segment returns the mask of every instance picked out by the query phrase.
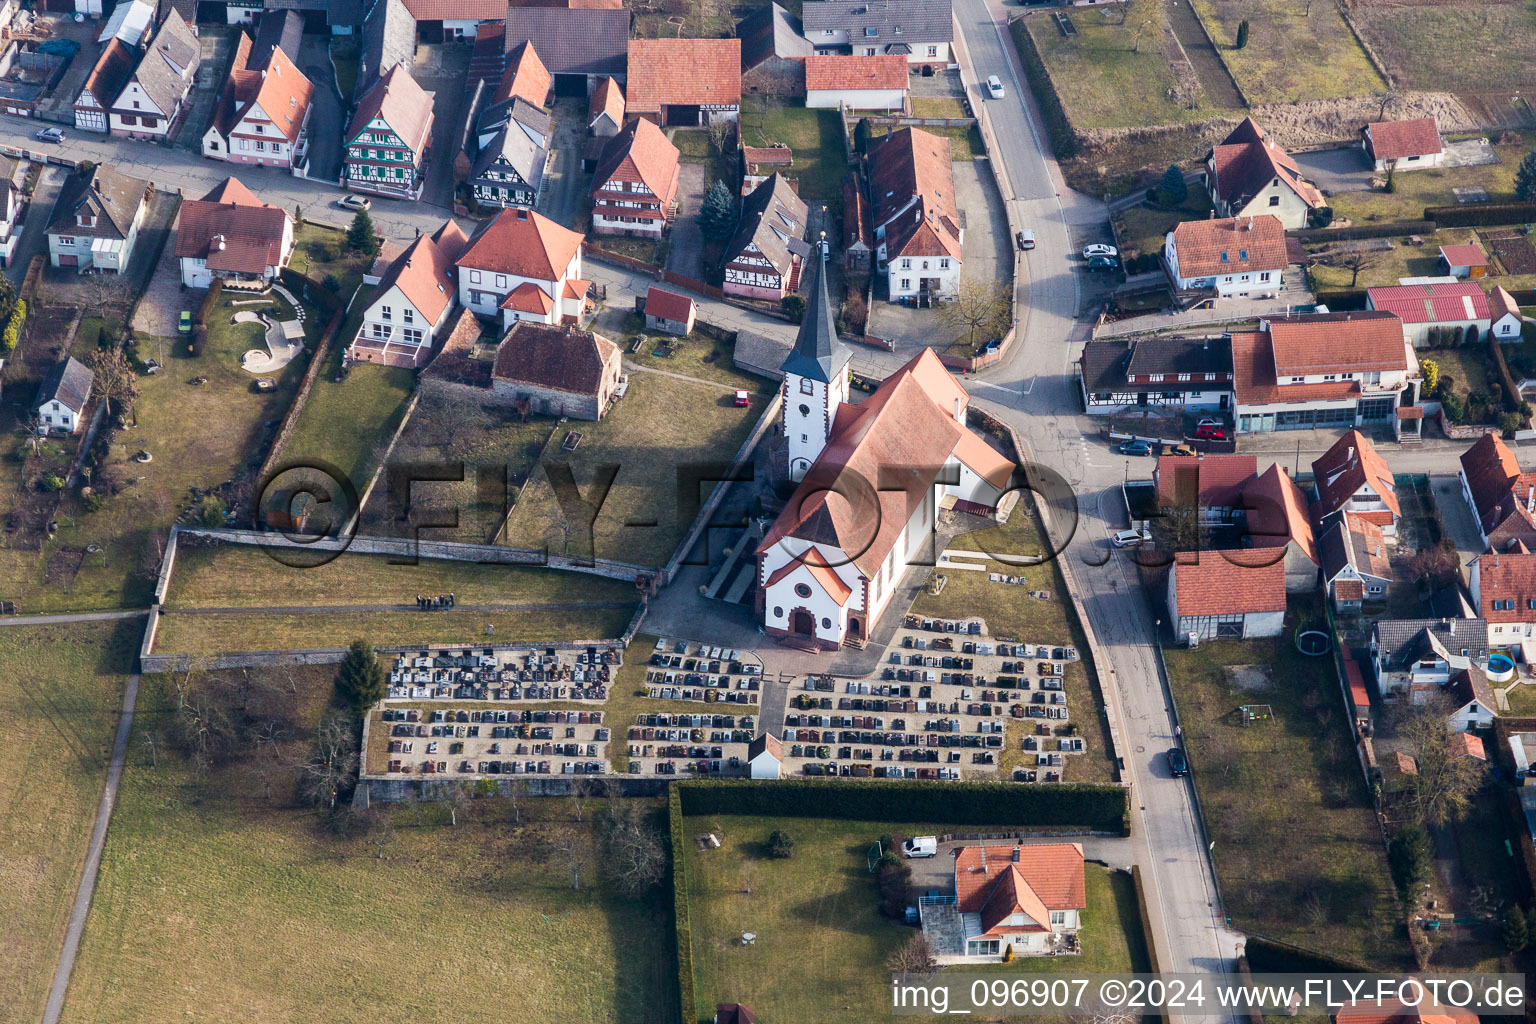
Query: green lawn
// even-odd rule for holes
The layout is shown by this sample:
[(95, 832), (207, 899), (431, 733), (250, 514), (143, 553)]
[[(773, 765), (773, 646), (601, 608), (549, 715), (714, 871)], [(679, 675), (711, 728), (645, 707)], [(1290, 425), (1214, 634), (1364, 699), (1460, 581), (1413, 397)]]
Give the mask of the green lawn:
[[(1215, 843), (1215, 863), (1225, 901), (1236, 928), (1391, 970), (1407, 966), (1408, 948), (1394, 907), (1384, 845), (1354, 752), (1331, 661), (1298, 654), (1290, 637), (1299, 626), (1323, 621), (1319, 607), (1293, 604), (1283, 635), (1273, 640), (1217, 641), (1194, 650), (1166, 649), (1166, 662), (1205, 819)], [(1236, 712), (1239, 705), (1268, 703), (1274, 719), (1243, 727)], [(1267, 682), (1244, 678), (1241, 688), (1226, 671), (1229, 666), (1258, 666), (1271, 671)]]
[(1345, 220), (1358, 224), (1421, 219), (1425, 207), (1457, 205), (1458, 201), (1452, 189), (1456, 187), (1480, 187), (1486, 190), (1491, 203), (1516, 202), (1514, 191), (1514, 172), (1529, 147), (1521, 145), (1495, 146), (1499, 162), (1487, 165), (1433, 168), (1398, 172), (1393, 175), (1394, 191), (1339, 192), (1328, 200), (1335, 213), (1335, 225)]
[[(967, 127), (927, 127), (919, 129), (931, 134), (948, 138), (950, 142), (950, 153), (952, 162), (964, 162), (976, 160), (986, 155), (984, 146), (978, 125)], [(881, 126), (873, 126), (871, 130), (871, 138), (875, 139), (889, 133), (892, 129)]]
[[(607, 882), (596, 833), (604, 805), (593, 800), (578, 823), (568, 801), (521, 799), (518, 824), (504, 800), (476, 800), (461, 812), (455, 829), (439, 806), (386, 810), (392, 829), (381, 838), (333, 836), (314, 811), (294, 806), (294, 777), (279, 769), (269, 798), (243, 754), (198, 782), (178, 754), (163, 744), (157, 768), (136, 752), (126, 771), (63, 1019), (71, 1024), (184, 1020), (369, 1023), (382, 1020), (523, 1019), (559, 1024), (674, 1024), (675, 974), (665, 889), (636, 900), (619, 896)], [(308, 754), (310, 730), (329, 696), (332, 667), (251, 673), (259, 716), (276, 715), (286, 730), (275, 761), (285, 765)], [(148, 731), (171, 735), (175, 700), (166, 677), (145, 677), (132, 750)], [(572, 890), (571, 856), (583, 861), (579, 890)]]
[(740, 124), (742, 144), (747, 146), (766, 147), (779, 143), (789, 146), (793, 153), (793, 162), (787, 174), (799, 179), (799, 195), (808, 202), (819, 200), (828, 204), (833, 213), (840, 207), (841, 183), (848, 170), (838, 112), (832, 110), (812, 109), (756, 97), (743, 97)]
[[(1249, 103), (1280, 103), (1379, 94), (1387, 89), (1332, 2), (1298, 4), (1289, 0), (1191, 0)], [(1234, 47), (1239, 24), (1246, 19), (1251, 27), (1245, 48)]]
[[(319, 224), (305, 223), (296, 228), (294, 251), (290, 263), (292, 269), (317, 282), (322, 282), (328, 274), (335, 276), (341, 284), (338, 293), (344, 300), (359, 288), (363, 274), (372, 262), (371, 258), (346, 252), (346, 233)], [(335, 215), (350, 224), (352, 215), (343, 211), (336, 211)]]
[[(791, 1024), (815, 1024), (834, 1012), (838, 1021), (860, 1024), (890, 1020), (887, 956), (916, 931), (881, 916), (876, 882), (866, 869), (865, 853), (880, 833), (900, 830), (910, 835), (943, 829), (934, 825), (892, 826), (821, 819), (702, 816), (685, 818), (692, 946), (698, 1003), (696, 1017), (707, 1020), (716, 1001), (750, 1004), (762, 1020)], [(987, 965), (985, 972), (1053, 973), (1124, 972), (1149, 969), (1130, 877), (1090, 864), (1087, 868), (1087, 907), (1080, 936), (1085, 953), (1080, 957), (1016, 958), (1012, 963)], [(763, 853), (767, 838), (774, 829), (788, 830), (796, 842), (793, 858), (772, 860)], [(691, 839), (710, 830), (722, 838), (721, 848), (699, 852)], [(742, 947), (736, 939), (744, 929), (758, 935), (754, 946)], [(968, 965), (954, 970), (974, 974), (979, 968)]]
[[(706, 383), (641, 371), (632, 372), (628, 394), (599, 422), (566, 421), (545, 454), (545, 463), (570, 462), (578, 489), (587, 494), (599, 466), (617, 465), (617, 474), (593, 525), (595, 557), (654, 566), (665, 564), (691, 523), (696, 509), (678, 507), (679, 468), (710, 463), (729, 464), (762, 414), (773, 385), (763, 380), (717, 365), (718, 369)], [(542, 466), (532, 475), (508, 521), (503, 543), (566, 552), (565, 520)], [(744, 388), (751, 395), (749, 408), (734, 407), (733, 391)], [(575, 453), (563, 448), (569, 430), (584, 435)]]
[[(1005, 561), (987, 560), (987, 571), (935, 569), (946, 577), (946, 585), (937, 597), (924, 590), (913, 603), (913, 614), (957, 619), (979, 614), (986, 618), (991, 635), (1013, 637), (1027, 642), (1075, 645), (1085, 660), (1067, 666), (1064, 679), (1073, 734), (1086, 739), (1086, 752), (1065, 757), (1064, 781), (1092, 783), (1114, 782), (1114, 765), (1109, 755), (1108, 730), (1097, 680), (1090, 670), (1086, 640), (1068, 599), (1056, 560), (1028, 566), (1017, 564), (1025, 559), (1012, 558)], [(1038, 528), (1021, 501), (1007, 524), (962, 534), (949, 544), (952, 550), (979, 551), (996, 556), (1024, 555), (1037, 556), (1041, 549)], [(1035, 752), (1022, 750), (1021, 740), (1027, 735), (1034, 735), (1036, 719), (1008, 719), (1006, 749), (999, 755), (999, 772), (1007, 776), (1016, 767), (1035, 767)], [(1003, 584), (987, 579), (992, 571), (1027, 578), (1028, 586)], [(1029, 597), (1030, 590), (1050, 590), (1050, 601)]]
[(1536, 685), (1530, 684), (1522, 684), (1514, 686), (1507, 690), (1505, 695), (1508, 703), (1507, 715), (1514, 717), (1536, 716)]
[(1143, 253), (1161, 253), (1168, 233), (1181, 222), (1206, 219), (1210, 216), (1211, 206), (1208, 195), (1198, 186), (1192, 186), (1184, 202), (1177, 207), (1161, 209), (1145, 205), (1131, 207), (1115, 215), (1122, 253), (1126, 257)]
[(4, 1020), (13, 1021), (39, 1020), (60, 951), (89, 836), (102, 792), (125, 685), (143, 628), (142, 618), (121, 621), (50, 627), (13, 627), (0, 631), (0, 661), (4, 662), (6, 684), (0, 687), (0, 717), (7, 723), (7, 741), (0, 749), (0, 851), (0, 883), (7, 895), (0, 907), (0, 990), (4, 990)]
[[(1160, 44), (1165, 17), (1160, 4), (1144, 8), (1153, 21), (1144, 32), (1137, 49), (1137, 26), (1092, 10), (1073, 9), (1069, 14), (1078, 30), (1076, 37), (1063, 37), (1047, 13), (1032, 11), (1011, 25), (1012, 32), (1030, 32), (1068, 116), (1075, 128), (1140, 127), (1203, 121), (1225, 114), (1203, 97), (1194, 109), (1170, 97), (1177, 83)], [(1118, 5), (1109, 10), (1119, 12), (1125, 9)]]
[[(322, 461), (337, 468), (351, 481), (361, 497), (399, 422), (415, 381), (411, 370), (365, 363), (354, 366), (345, 380), (336, 383), (324, 370), (316, 380), (293, 431), (282, 451), (281, 463)], [(345, 344), (339, 337), (335, 343), (339, 347)]]

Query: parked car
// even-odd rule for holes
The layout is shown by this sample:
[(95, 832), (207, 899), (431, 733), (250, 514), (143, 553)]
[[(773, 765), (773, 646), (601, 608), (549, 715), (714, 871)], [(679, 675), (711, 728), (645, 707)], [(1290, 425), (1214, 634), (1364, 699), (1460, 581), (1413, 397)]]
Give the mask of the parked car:
[(193, 329), (192, 314), (187, 309), (180, 312), (178, 320), (178, 333), (185, 334), (191, 333)]
[(987, 80), (987, 88), (989, 93), (993, 99), (1003, 99), (1005, 94), (1003, 84), (997, 75), (990, 75)]
[(1082, 256), (1086, 260), (1096, 257), (1118, 257), (1118, 251), (1116, 247), (1105, 244), (1090, 244), (1083, 249)]
[(902, 851), (905, 857), (914, 859), (932, 857), (936, 855), (937, 847), (936, 835), (913, 837), (902, 844)]
[(734, 394), (734, 406), (739, 407), (747, 407), (749, 404), (749, 395), (747, 391), (738, 389)]
[(1016, 237), (1018, 248), (1025, 251), (1032, 250), (1036, 244), (1035, 236), (1032, 230), (1026, 229), (1017, 232)]
[(1093, 256), (1088, 259), (1087, 268), (1090, 272), (1113, 270), (1118, 269), (1119, 263), (1117, 257), (1107, 256)]
[(1112, 538), (1112, 542), (1117, 548), (1132, 547), (1151, 542), (1151, 536), (1149, 531), (1144, 529), (1140, 530), (1132, 529), (1116, 532)]
[(337, 200), (337, 204), (340, 208), (356, 211), (365, 211), (371, 209), (371, 201), (369, 197), (352, 194), (348, 194)]
[(1140, 456), (1151, 456), (1153, 447), (1148, 442), (1140, 440), (1127, 440), (1120, 444), (1118, 450), (1122, 454)]
[(1196, 451), (1191, 445), (1185, 444), (1178, 444), (1165, 449), (1165, 454), (1176, 456), (1187, 456), (1192, 457), (1196, 455)]
[(53, 127), (46, 127), (37, 131), (34, 136), (37, 140), (46, 142), (59, 143), (65, 141), (66, 135), (61, 129)]
[(1171, 774), (1175, 777), (1182, 777), (1188, 774), (1188, 764), (1186, 755), (1181, 748), (1175, 747), (1168, 750), (1166, 756)]
[(1196, 438), (1211, 440), (1226, 440), (1226, 432), (1224, 428), (1218, 425), (1206, 423), (1203, 423), (1197, 426), (1195, 434)]

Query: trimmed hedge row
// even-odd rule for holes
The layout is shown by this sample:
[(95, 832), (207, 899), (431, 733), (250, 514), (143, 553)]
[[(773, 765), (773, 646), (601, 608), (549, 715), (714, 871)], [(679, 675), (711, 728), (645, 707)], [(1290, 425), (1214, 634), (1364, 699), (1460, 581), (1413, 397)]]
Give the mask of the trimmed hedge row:
[(221, 278), (214, 277), (211, 282), (210, 286), (196, 317), (196, 323), (206, 325), (213, 314), (221, 297), (224, 286)]
[(1327, 305), (1330, 311), (1336, 312), (1364, 310), (1366, 306), (1367, 294), (1364, 289), (1346, 289), (1334, 291), (1316, 291), (1316, 299), (1319, 304)]
[(1424, 211), (1424, 217), (1435, 222), (1441, 227), (1501, 226), (1536, 221), (1536, 203), (1518, 203), (1474, 204), (1466, 206), (1449, 206), (1427, 207)]
[(1522, 399), (1521, 394), (1508, 365), (1503, 349), (1503, 345), (1494, 333), (1490, 330), (1485, 333), (1485, 339), (1491, 351), (1491, 357), (1497, 369), (1504, 394), (1502, 404), (1506, 412), (1518, 412)]
[(1056, 157), (1065, 160), (1078, 154), (1078, 142), (1047, 69), (1022, 18), (1016, 18), (1009, 23), (1009, 30), (1019, 54), (1026, 78), (1035, 97), (1049, 132)]
[(668, 790), (668, 815), (674, 909), (674, 925), (678, 979), (679, 1019), (684, 1022), (694, 1022), (697, 1013), (695, 979), (693, 970), (686, 861), (686, 854), (682, 802), (679, 785), (671, 785)]
[(1437, 222), (1427, 219), (1416, 221), (1403, 221), (1357, 225), (1345, 228), (1318, 228), (1288, 229), (1285, 234), (1304, 243), (1320, 243), (1332, 241), (1346, 241), (1433, 233), (1437, 227)]
[(851, 820), (891, 822), (926, 821), (960, 825), (1076, 827), (1124, 834), (1128, 828), (1128, 790), (1118, 786), (1077, 784), (1034, 786), (982, 782), (937, 784), (922, 780), (863, 781), (819, 778), (795, 778), (776, 781), (748, 780), (693, 780), (676, 783), (683, 813), (690, 815), (729, 814), (768, 816), (802, 816), (811, 813)]
[(1306, 974), (1329, 973), (1372, 973), (1371, 967), (1353, 961), (1260, 936), (1249, 936), (1246, 941), (1246, 956), (1253, 971), (1259, 973), (1289, 973)]

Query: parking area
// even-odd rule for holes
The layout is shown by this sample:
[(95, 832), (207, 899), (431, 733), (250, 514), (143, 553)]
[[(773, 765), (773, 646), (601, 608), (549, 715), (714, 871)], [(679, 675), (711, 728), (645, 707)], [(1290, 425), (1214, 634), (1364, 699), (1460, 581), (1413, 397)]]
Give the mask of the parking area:
[(708, 187), (708, 166), (699, 163), (683, 162), (679, 164), (677, 212), (670, 222), (670, 240), (665, 267), (674, 272), (698, 280), (704, 280), (702, 262), (704, 241), (697, 218), (704, 195)]
[(1358, 145), (1340, 148), (1291, 154), (1303, 176), (1315, 184), (1326, 193), (1364, 191), (1370, 189), (1370, 179), (1375, 174), (1363, 151)]
[(179, 263), (175, 255), (175, 233), (173, 228), (158, 262), (134, 311), (132, 330), (160, 338), (174, 338), (177, 333), (177, 321), (181, 310), (197, 311), (200, 307), (205, 293), (203, 289), (183, 291), (181, 285)]

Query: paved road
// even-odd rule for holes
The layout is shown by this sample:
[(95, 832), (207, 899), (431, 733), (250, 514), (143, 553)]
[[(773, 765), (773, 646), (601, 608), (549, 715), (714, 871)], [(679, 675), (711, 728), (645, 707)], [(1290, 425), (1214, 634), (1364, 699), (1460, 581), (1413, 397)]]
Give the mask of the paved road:
[[(140, 679), (136, 672), (127, 681), (120, 720), (113, 748), (107, 781), (97, 813), (79, 886), (67, 928), (65, 944), (52, 982), (42, 1024), (57, 1024), (93, 895), (107, 831), (116, 797), (126, 755)], [(65, 617), (53, 617), (53, 621), (72, 621)]]

